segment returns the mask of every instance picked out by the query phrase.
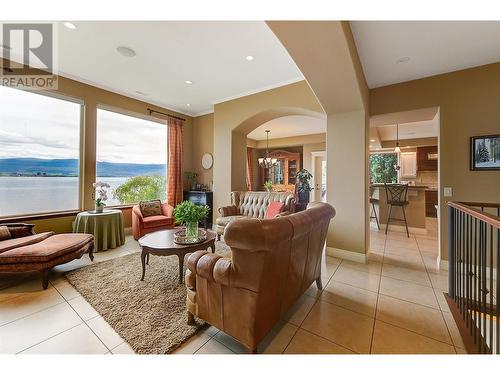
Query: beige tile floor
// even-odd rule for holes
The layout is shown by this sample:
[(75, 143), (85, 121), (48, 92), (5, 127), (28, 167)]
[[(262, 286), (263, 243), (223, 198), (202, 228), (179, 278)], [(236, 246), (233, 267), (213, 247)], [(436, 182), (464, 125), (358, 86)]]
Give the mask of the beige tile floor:
[[(430, 219), (428, 236), (411, 235), (409, 239), (403, 234), (391, 231), (387, 236), (376, 230), (371, 231), (371, 251), (367, 265), (325, 256), (322, 265), (323, 291), (318, 291), (313, 284), (260, 344), (258, 350), (262, 353), (463, 353), (463, 343), (442, 294), (446, 289), (447, 272), (438, 269), (436, 261), (437, 251), (436, 222)], [(52, 274), (49, 289), (41, 290), (39, 278), (28, 278), (18, 284), (0, 291), (0, 353), (24, 353), (29, 354), (52, 353), (127, 354), (134, 353), (130, 347), (79, 294), (62, 276), (63, 272), (90, 264), (87, 256), (81, 259), (56, 268)], [(245, 349), (236, 341), (213, 327), (198, 332), (180, 347), (175, 353), (198, 354), (222, 354), (245, 353)], [(139, 251), (138, 244), (128, 236), (125, 245), (117, 249), (96, 254), (96, 262)]]

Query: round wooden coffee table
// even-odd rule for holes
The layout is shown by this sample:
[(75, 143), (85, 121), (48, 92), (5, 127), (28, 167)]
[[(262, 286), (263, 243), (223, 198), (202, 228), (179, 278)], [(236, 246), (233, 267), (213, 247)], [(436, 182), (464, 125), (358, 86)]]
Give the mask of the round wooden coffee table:
[(179, 266), (179, 283), (183, 284), (183, 268), (185, 255), (200, 250), (207, 250), (211, 247), (212, 253), (215, 253), (215, 241), (216, 235), (214, 232), (207, 230), (207, 238), (204, 242), (188, 245), (179, 245), (174, 242), (174, 233), (182, 228), (173, 228), (175, 229), (157, 231), (146, 235), (140, 238), (138, 242), (142, 250), (141, 254), (142, 270), (142, 274), (141, 281), (144, 280), (146, 267), (149, 262), (149, 255), (167, 256), (174, 255), (178, 256)]

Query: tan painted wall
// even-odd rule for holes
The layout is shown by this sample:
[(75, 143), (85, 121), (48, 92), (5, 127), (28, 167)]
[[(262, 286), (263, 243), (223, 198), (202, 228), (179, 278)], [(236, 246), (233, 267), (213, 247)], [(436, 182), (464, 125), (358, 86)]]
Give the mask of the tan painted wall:
[(351, 112), (328, 116), (327, 147), (327, 202), (333, 205), (337, 212), (336, 216), (342, 220), (334, 220), (328, 233), (327, 242), (328, 246), (338, 249), (366, 254), (369, 237), (367, 233), (368, 224), (366, 215), (367, 207), (367, 156), (367, 127), (362, 126), (366, 118), (364, 109), (356, 112)]
[(204, 153), (211, 153), (213, 156), (214, 140), (213, 136), (214, 132), (214, 113), (209, 114), (193, 118), (193, 138), (192, 161), (192, 168), (198, 175), (198, 182), (209, 185), (213, 180), (213, 167), (208, 170), (206, 170), (202, 167), (201, 160)]
[(500, 172), (496, 171), (477, 172), (469, 170), (469, 141), (471, 136), (479, 135), (496, 134), (500, 133), (500, 107), (497, 102), (500, 95), (500, 63), (483, 66), (375, 89), (370, 91), (370, 114), (374, 115), (436, 106), (440, 106), (440, 131), (439, 135), (440, 167), (440, 209), (441, 257), (447, 260), (447, 209), (446, 204), (450, 199), (443, 196), (443, 187), (453, 187), (453, 201), (500, 202)]
[[(326, 142), (326, 133), (321, 133), (317, 134), (314, 134), (298, 136), (269, 139), (269, 148), (274, 148), (296, 146), (318, 143), (322, 142)], [(255, 148), (266, 148), (267, 146), (266, 140), (261, 140), (257, 141), (247, 138), (247, 146)]]
[[(84, 104), (83, 139), (82, 146), (83, 156), (81, 160), (83, 164), (83, 172), (80, 177), (82, 190), (81, 199), (81, 209), (92, 209), (94, 204), (92, 198), (92, 184), (95, 180), (96, 166), (96, 113), (98, 106), (104, 106), (131, 113), (138, 114), (143, 117), (148, 116), (147, 108), (154, 109), (180, 117), (185, 118), (184, 147), (184, 168), (189, 170), (192, 166), (192, 118), (188, 116), (171, 111), (167, 109), (121, 95), (63, 77), (59, 77), (59, 86), (57, 93), (82, 100)], [(57, 232), (66, 232), (71, 231), (71, 223), (74, 219), (74, 215), (60, 218), (54, 218), (29, 221), (36, 225), (36, 231), (53, 230)], [(125, 226), (131, 226), (130, 210), (124, 210)]]
[(330, 226), (326, 246), (337, 249), (366, 254), (369, 245), (368, 198), (368, 146), (369, 124), (368, 117), (369, 93), (353, 37), (348, 22), (334, 21), (269, 21), (268, 24), (287, 50), (307, 80), (327, 115), (327, 167), (328, 175), (327, 202), (332, 204), (337, 210), (337, 214)]
[(322, 109), (306, 82), (299, 82), (215, 105), (214, 122), (214, 208), (229, 204), (231, 190), (245, 187), (247, 134), (263, 123), (275, 118), (295, 114), (310, 115), (323, 118)]
[[(421, 138), (409, 139), (401, 140), (399, 141), (400, 147), (413, 147), (430, 146), (434, 146), (438, 145), (438, 138), (436, 137), (431, 137), (427, 138)], [(396, 141), (383, 141), (382, 144), (382, 148), (394, 148), (396, 145)]]

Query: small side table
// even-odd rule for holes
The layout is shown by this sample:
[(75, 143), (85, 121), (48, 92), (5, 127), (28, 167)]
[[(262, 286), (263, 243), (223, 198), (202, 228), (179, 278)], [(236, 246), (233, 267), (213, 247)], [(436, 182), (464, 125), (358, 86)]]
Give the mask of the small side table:
[(101, 213), (97, 213), (94, 211), (85, 211), (78, 214), (74, 223), (73, 230), (74, 233), (84, 233), (93, 234), (95, 238), (94, 243), (95, 245), (94, 252), (112, 249), (122, 245), (125, 243), (125, 236), (123, 224), (123, 215), (121, 211), (122, 210), (111, 209), (105, 210)]

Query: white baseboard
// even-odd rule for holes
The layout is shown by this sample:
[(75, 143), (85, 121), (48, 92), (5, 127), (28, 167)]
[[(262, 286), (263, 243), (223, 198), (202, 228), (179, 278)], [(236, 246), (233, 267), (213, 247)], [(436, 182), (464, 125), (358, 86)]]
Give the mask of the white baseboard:
[[(412, 234), (425, 235), (427, 234), (427, 229), (424, 228), (408, 227), (408, 231)], [(390, 225), (389, 228), (388, 232), (397, 232), (406, 233), (406, 230), (405, 226), (394, 225)], [(385, 231), (386, 224), (380, 224), (380, 229), (381, 231)]]
[(361, 263), (366, 263), (367, 261), (367, 254), (336, 248), (330, 247), (326, 247), (326, 253), (327, 255), (343, 259)]

